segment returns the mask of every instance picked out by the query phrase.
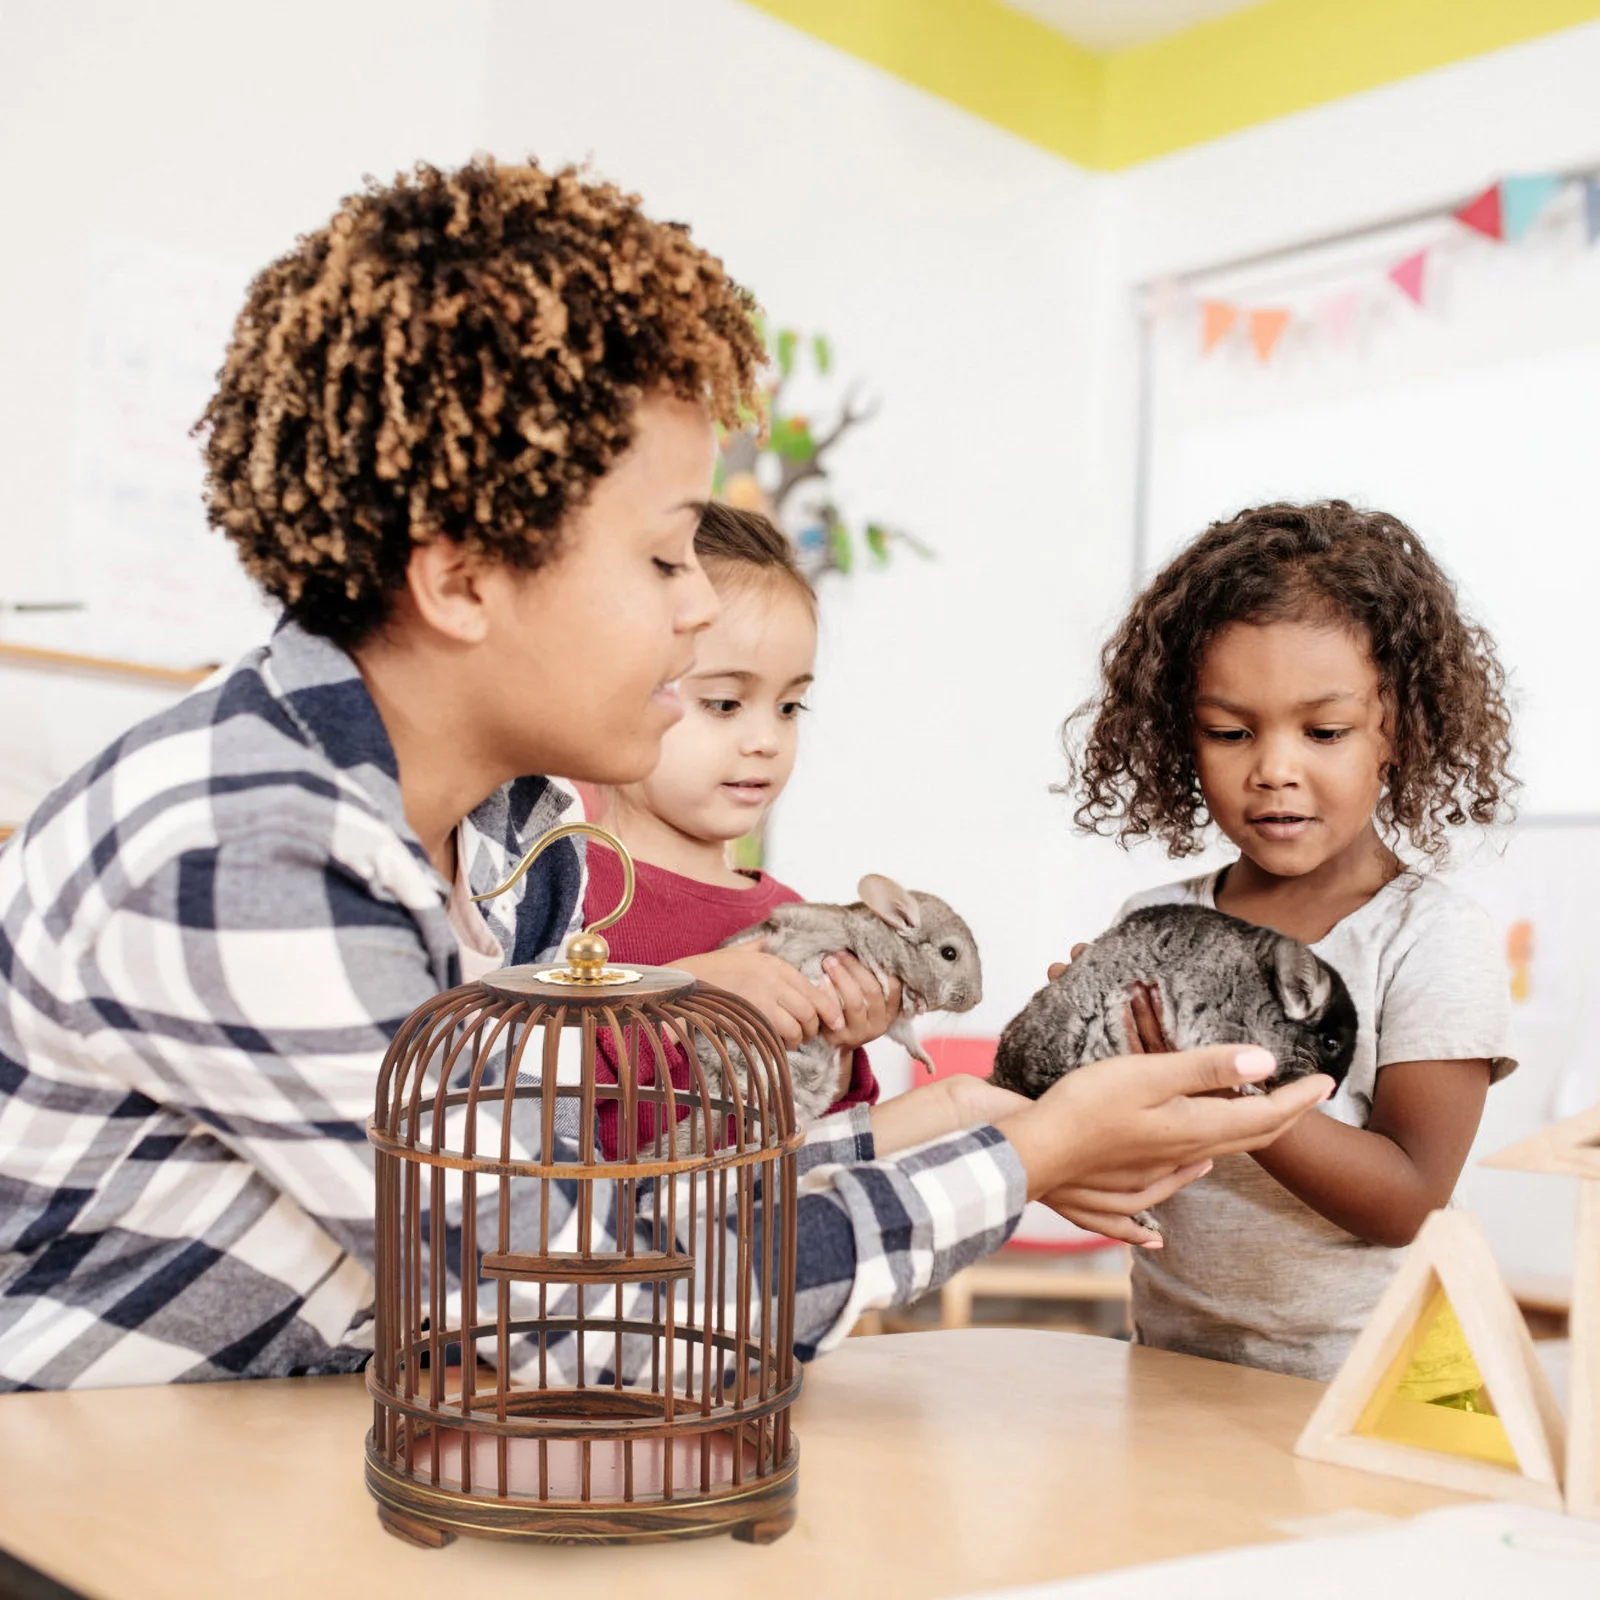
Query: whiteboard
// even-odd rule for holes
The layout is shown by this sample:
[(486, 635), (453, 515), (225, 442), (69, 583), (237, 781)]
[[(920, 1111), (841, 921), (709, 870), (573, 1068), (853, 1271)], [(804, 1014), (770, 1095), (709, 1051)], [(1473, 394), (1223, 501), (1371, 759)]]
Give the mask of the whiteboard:
[(8, 614), (3, 637), (11, 641), (154, 665), (188, 668), (225, 662), (269, 636), (276, 613), (246, 579), (229, 542), (208, 527), (202, 501), (203, 470), (200, 443), (190, 434), (211, 393), (251, 273), (238, 265), (129, 238), (100, 236), (91, 247), (78, 371), (76, 431), (65, 534), (64, 593), (32, 598), (73, 603), (76, 611)]
[[(1305, 316), (1265, 366), (1243, 340), (1204, 357), (1194, 316), (1176, 315), (1155, 325), (1147, 370), (1146, 523), (1139, 582), (1209, 523), (1270, 500), (1339, 497), (1391, 512), (1411, 524), (1458, 583), (1465, 607), (1493, 632), (1512, 681), (1516, 769), (1525, 782), (1524, 811), (1540, 815), (1600, 812), (1600, 741), (1591, 682), (1600, 580), (1597, 443), (1600, 438), (1600, 253), (1558, 216), (1543, 234), (1518, 247), (1460, 242), (1431, 266), (1430, 303), (1419, 311), (1368, 269), (1357, 327), (1339, 344)], [(1294, 287), (1279, 295), (1271, 283), (1213, 283), (1199, 292), (1249, 305), (1278, 302), (1309, 308), (1350, 276), (1336, 268), (1320, 277), (1314, 261), (1275, 268)]]

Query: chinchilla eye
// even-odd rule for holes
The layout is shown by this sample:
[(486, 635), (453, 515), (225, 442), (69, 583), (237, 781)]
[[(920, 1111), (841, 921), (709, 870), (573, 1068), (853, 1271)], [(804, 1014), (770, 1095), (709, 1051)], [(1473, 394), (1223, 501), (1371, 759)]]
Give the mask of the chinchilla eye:
[(954, 945), (946, 944), (941, 947), (939, 952), (942, 958), (949, 962), (953, 962), (958, 959), (959, 951)]

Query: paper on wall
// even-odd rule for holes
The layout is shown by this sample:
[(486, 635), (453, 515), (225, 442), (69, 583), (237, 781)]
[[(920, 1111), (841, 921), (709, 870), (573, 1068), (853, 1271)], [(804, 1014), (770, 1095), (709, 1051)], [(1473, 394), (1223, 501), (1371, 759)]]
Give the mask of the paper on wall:
[(189, 667), (231, 659), (269, 634), (273, 616), (243, 575), (226, 540), (209, 529), (201, 504), (202, 468), (199, 442), (189, 435), (210, 394), (249, 275), (239, 267), (136, 240), (102, 237), (91, 247), (80, 364), (79, 402), (67, 532), (71, 598), (85, 603), (82, 612), (7, 626), (9, 635), (37, 643), (156, 664)]
[(1080, 1579), (987, 1593), (998, 1600), (1124, 1600), (1239, 1600), (1243, 1597), (1280, 1596), (1301, 1600), (1350, 1600), (1350, 1596), (1448, 1596), (1452, 1600), (1505, 1600), (1509, 1596), (1537, 1596), (1539, 1600), (1593, 1600), (1600, 1591), (1600, 1525), (1515, 1505), (1479, 1504), (1436, 1511), (1378, 1530), (1249, 1547), (1143, 1566)]

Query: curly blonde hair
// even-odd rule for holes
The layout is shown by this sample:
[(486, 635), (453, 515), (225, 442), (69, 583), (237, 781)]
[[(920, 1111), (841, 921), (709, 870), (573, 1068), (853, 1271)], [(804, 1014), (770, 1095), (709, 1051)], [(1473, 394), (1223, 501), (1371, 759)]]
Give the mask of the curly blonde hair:
[(1207, 821), (1193, 750), (1193, 701), (1201, 656), (1210, 640), (1230, 624), (1307, 621), (1352, 629), (1369, 649), (1387, 706), (1391, 758), (1378, 811), (1379, 825), (1437, 861), (1447, 855), (1446, 829), (1468, 823), (1490, 824), (1509, 812), (1516, 781), (1509, 772), (1510, 726), (1505, 675), (1488, 632), (1460, 612), (1454, 587), (1409, 527), (1393, 516), (1335, 500), (1305, 505), (1279, 503), (1245, 511), (1191, 541), (1147, 586), (1101, 654), (1101, 691), (1069, 718), (1063, 730), (1072, 776), (1060, 790), (1081, 800), (1074, 818), (1082, 831), (1114, 834), (1122, 845), (1144, 837), (1160, 838), (1173, 858), (1198, 853)]
[(555, 172), (481, 158), (451, 172), (424, 165), (346, 199), (327, 226), (307, 235), (252, 282), (212, 398), (195, 430), (203, 437), (209, 522), (231, 539), (251, 577), (308, 630), (353, 648), (384, 623), (415, 544), (442, 536), (531, 571), (556, 554), (563, 522), (631, 443), (636, 406), (652, 390), (706, 403), (713, 420), (732, 427), (754, 399), (763, 353), (754, 301), (680, 225), (650, 221), (634, 197), (569, 167)]

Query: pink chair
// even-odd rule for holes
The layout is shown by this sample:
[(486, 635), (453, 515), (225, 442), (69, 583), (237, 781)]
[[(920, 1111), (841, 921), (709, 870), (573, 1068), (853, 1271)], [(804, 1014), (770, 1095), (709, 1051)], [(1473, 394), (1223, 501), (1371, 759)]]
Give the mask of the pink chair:
[[(1081, 1230), (1058, 1236), (1014, 1236), (998, 1253), (958, 1273), (941, 1288), (941, 1327), (970, 1327), (972, 1300), (982, 1296), (1085, 1302), (1121, 1302), (1125, 1307), (1129, 1299), (1128, 1246)], [(967, 1036), (932, 1036), (921, 1041), (934, 1066), (933, 1081), (963, 1073), (986, 1079), (992, 1071), (997, 1039)], [(1122, 1270), (1106, 1270), (1106, 1251), (1115, 1252)], [(1086, 1258), (1094, 1258), (1094, 1265), (1075, 1266)]]

